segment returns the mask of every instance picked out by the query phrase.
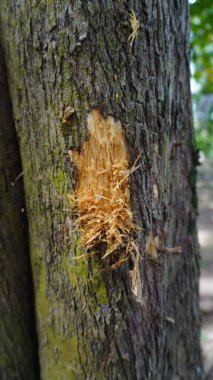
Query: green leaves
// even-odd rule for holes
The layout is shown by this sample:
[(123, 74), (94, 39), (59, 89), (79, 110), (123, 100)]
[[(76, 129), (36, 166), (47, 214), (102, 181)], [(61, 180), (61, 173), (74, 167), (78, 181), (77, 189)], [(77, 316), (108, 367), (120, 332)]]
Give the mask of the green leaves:
[[(196, 112), (195, 116), (196, 140), (198, 148), (202, 150), (206, 156), (213, 156), (213, 109), (213, 96), (210, 95), (213, 94), (213, 0), (197, 0), (195, 1), (190, 1), (191, 42), (193, 73), (192, 77), (199, 86), (193, 97)], [(205, 100), (210, 99), (210, 105), (206, 109), (205, 113), (200, 112), (202, 107), (202, 104)]]
[(199, 80), (202, 93), (213, 93), (213, 4), (212, 0), (197, 0), (196, 2), (190, 5), (191, 27), (191, 38), (192, 56), (192, 60), (195, 66), (194, 77), (197, 80)]

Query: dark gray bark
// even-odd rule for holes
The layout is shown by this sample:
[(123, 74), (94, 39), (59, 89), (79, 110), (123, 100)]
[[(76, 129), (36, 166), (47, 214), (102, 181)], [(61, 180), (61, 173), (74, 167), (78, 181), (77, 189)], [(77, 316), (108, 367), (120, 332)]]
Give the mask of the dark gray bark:
[[(44, 1), (29, 0), (18, 2), (2, 0), (0, 5), (2, 36), (6, 57), (15, 124), (19, 139), (23, 166), (30, 241), (30, 250), (35, 288), (36, 312), (41, 372), (41, 379), (114, 379), (193, 380), (202, 378), (199, 338), (200, 321), (198, 303), (198, 291), (199, 259), (196, 230), (195, 153), (189, 81), (188, 24), (188, 4), (187, 0), (137, 1), (99, 1), (83, 2), (78, 0)], [(66, 158), (68, 149), (80, 149), (83, 141), (88, 137), (86, 122), (88, 112), (96, 106), (105, 116), (111, 115), (124, 126), (131, 166), (142, 149), (141, 167), (131, 177), (132, 206), (137, 224), (144, 228), (135, 236), (142, 258), (139, 264), (141, 295), (137, 298), (132, 292), (129, 265), (125, 264), (114, 271), (100, 273), (98, 259), (73, 261), (72, 257), (80, 251), (78, 234), (74, 231), (72, 215), (65, 194), (73, 190), (73, 170)], [(163, 247), (181, 246), (182, 254), (170, 255), (162, 248), (158, 254), (157, 262), (145, 253), (146, 242), (151, 235), (160, 237)], [(75, 109), (71, 128), (61, 129), (57, 118), (67, 104)], [(141, 24), (131, 50), (128, 38), (131, 33), (129, 14), (132, 9)]]
[(4, 62), (2, 47), (0, 45), (0, 271), (1, 275), (0, 288), (0, 378), (3, 380), (12, 379), (16, 380), (29, 379), (36, 379), (38, 374), (38, 367), (36, 362), (37, 354), (33, 297), (32, 279), (28, 246), (26, 212), (25, 208), (24, 193), (22, 178), (17, 178), (22, 171), (20, 161), (18, 143), (13, 122), (12, 114), (12, 110), (8, 88), (6, 70)]

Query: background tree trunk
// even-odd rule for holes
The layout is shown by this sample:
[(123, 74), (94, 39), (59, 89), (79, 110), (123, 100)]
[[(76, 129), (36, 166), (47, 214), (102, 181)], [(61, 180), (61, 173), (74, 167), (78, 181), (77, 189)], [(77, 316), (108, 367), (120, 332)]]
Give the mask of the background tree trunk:
[[(2, 40), (6, 57), (15, 124), (21, 151), (29, 229), (30, 251), (34, 282), (41, 379), (114, 379), (193, 380), (202, 378), (199, 338), (198, 277), (199, 273), (196, 227), (195, 154), (189, 82), (188, 25), (188, 0), (136, 1), (105, 1), (83, 2), (79, 0), (28, 0), (20, 1), (0, 0)], [(138, 270), (140, 294), (136, 297), (132, 290), (128, 263), (111, 272), (100, 272), (98, 259), (72, 261), (73, 256), (80, 252), (79, 237), (73, 226), (73, 219), (66, 195), (73, 191), (73, 168), (67, 157), (68, 149), (79, 149), (88, 136), (86, 123), (88, 112), (95, 107), (100, 109), (104, 116), (112, 115), (124, 128), (131, 166), (140, 152), (143, 151), (140, 167), (131, 177), (131, 190), (132, 206), (137, 224), (143, 228), (137, 233), (136, 241), (142, 257)], [(163, 247), (154, 261), (145, 251), (146, 242), (152, 236), (161, 238), (164, 247), (182, 246), (182, 254), (170, 256)], [(58, 118), (63, 109), (69, 105), (75, 109), (71, 128), (61, 128)], [(132, 9), (141, 25), (131, 50), (128, 38), (131, 33), (130, 14)]]
[(13, 122), (11, 105), (7, 82), (7, 77), (2, 48), (0, 44), (0, 272), (1, 276), (0, 285), (0, 379), (5, 380), (9, 379), (20, 380), (27, 378), (30, 379), (36, 379), (38, 374), (37, 352), (36, 339), (32, 279), (29, 256), (27, 230), (27, 223), (25, 215), (25, 209), (24, 192), (22, 178), (18, 177), (22, 171), (20, 161), (18, 143)]

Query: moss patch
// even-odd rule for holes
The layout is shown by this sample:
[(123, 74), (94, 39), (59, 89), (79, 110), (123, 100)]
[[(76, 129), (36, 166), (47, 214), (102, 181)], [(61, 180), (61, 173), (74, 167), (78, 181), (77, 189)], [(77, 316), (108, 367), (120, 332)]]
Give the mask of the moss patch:
[(65, 186), (66, 182), (66, 175), (62, 169), (58, 169), (57, 173), (51, 177), (51, 181), (52, 181), (54, 187), (58, 194), (63, 195), (64, 193)]

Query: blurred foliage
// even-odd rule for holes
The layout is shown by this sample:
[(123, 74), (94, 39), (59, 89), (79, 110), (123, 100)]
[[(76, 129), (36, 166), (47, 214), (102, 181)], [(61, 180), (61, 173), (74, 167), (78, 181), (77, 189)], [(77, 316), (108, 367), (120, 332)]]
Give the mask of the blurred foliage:
[(198, 122), (198, 126), (196, 128), (196, 137), (197, 147), (208, 157), (209, 157), (213, 158), (213, 152), (212, 148), (213, 144), (213, 105), (212, 105), (208, 114), (207, 113), (206, 122), (205, 120), (203, 125), (201, 122)]
[(198, 0), (190, 5), (191, 24), (191, 28), (192, 60), (195, 65), (194, 78), (199, 81), (203, 93), (213, 93), (213, 0)]
[[(202, 150), (206, 156), (213, 155), (212, 146), (213, 148), (213, 0), (191, 0), (190, 3), (191, 29), (191, 49), (192, 47), (193, 78), (196, 82), (198, 88), (193, 97), (196, 113), (196, 118), (195, 122), (196, 130), (197, 147)], [(212, 99), (208, 107), (207, 106), (205, 116), (201, 108), (201, 101), (203, 104), (203, 99)]]

